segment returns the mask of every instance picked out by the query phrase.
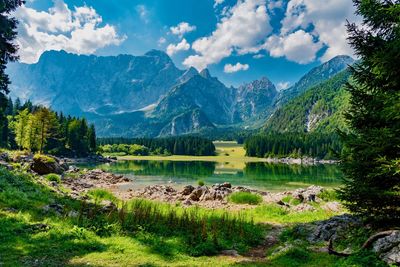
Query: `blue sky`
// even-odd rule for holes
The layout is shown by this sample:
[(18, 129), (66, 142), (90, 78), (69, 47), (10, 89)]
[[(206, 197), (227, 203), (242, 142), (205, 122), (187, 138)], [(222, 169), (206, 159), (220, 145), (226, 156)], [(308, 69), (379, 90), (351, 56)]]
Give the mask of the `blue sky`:
[(151, 49), (159, 49), (167, 52), (179, 68), (187, 68), (193, 66), (200, 70), (206, 67), (217, 77), (228, 85), (236, 85), (266, 76), (280, 88), (285, 88), (293, 83), (308, 70), (339, 54), (353, 54), (346, 41), (345, 20), (356, 21), (351, 0), (183, 0), (88, 0), (84, 1), (72, 0), (28, 0), (25, 6), (19, 9), (15, 15), (20, 21), (18, 42), (22, 62), (35, 63), (45, 50), (65, 50), (72, 53), (106, 55), (128, 54), (141, 55)]

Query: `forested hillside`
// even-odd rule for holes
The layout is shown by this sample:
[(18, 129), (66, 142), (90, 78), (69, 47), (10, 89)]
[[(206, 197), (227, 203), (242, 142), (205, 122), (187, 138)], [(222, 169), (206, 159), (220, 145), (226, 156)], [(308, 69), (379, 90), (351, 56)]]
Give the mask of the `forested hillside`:
[(85, 156), (92, 152), (96, 152), (96, 136), (95, 129), (93, 124), (89, 125), (85, 119), (78, 118), (69, 116), (65, 116), (61, 113), (57, 113), (45, 107), (33, 105), (29, 100), (22, 105), (17, 98), (14, 104), (10, 97), (9, 99), (5, 99), (6, 103), (5, 115), (7, 116), (7, 122), (2, 129), (1, 139), (3, 148), (27, 150), (33, 152), (47, 153), (55, 155), (72, 156)]
[(330, 79), (315, 86), (307, 90), (299, 96), (294, 98), (284, 105), (276, 110), (268, 120), (264, 128), (264, 132), (322, 132), (329, 133), (333, 132), (337, 129), (345, 129), (344, 119), (342, 115), (345, 108), (348, 104), (348, 94), (344, 87), (350, 76), (349, 71), (343, 71)]

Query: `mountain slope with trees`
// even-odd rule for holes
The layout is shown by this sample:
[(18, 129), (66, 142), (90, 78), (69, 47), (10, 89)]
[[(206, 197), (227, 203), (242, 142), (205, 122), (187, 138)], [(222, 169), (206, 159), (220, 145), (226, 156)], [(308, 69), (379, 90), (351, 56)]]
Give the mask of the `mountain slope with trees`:
[(263, 131), (270, 132), (297, 132), (301, 133), (308, 132), (324, 132), (331, 133), (339, 129), (345, 130), (346, 127), (344, 121), (343, 113), (348, 103), (349, 94), (345, 89), (345, 85), (348, 81), (350, 77), (350, 71), (344, 71), (327, 80), (307, 90), (303, 93), (287, 102), (287, 103), (275, 111), (268, 120)]

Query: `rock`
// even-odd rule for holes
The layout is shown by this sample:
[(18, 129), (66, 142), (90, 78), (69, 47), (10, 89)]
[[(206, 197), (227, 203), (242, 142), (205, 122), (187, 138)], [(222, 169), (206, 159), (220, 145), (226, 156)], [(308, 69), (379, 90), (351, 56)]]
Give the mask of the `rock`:
[(195, 188), (189, 196), (188, 199), (195, 201), (199, 201), (202, 196), (203, 195), (209, 191), (208, 187), (206, 186), (200, 186), (196, 188)]
[(68, 213), (68, 217), (70, 217), (75, 218), (79, 216), (79, 212), (75, 211), (76, 210), (72, 210)]
[(9, 154), (5, 152), (1, 152), (3, 153), (0, 153), (0, 161), (6, 162), (10, 161)]
[(44, 175), (52, 173), (61, 174), (65, 171), (64, 170), (60, 164), (57, 158), (43, 155), (38, 155), (33, 158), (33, 163), (31, 164), (31, 168), (32, 170), (40, 175)]
[(362, 223), (360, 219), (356, 217), (349, 214), (342, 214), (344, 215), (335, 216), (329, 219), (324, 221), (318, 222), (312, 232), (308, 238), (309, 242), (314, 242), (329, 241), (329, 238), (336, 237), (337, 233), (353, 227), (361, 227)]
[(187, 199), (181, 203), (186, 206), (190, 206), (194, 204), (188, 199)]
[(227, 182), (225, 182), (220, 186), (223, 187), (228, 188), (232, 188), (232, 187), (231, 183)]
[(322, 207), (322, 209), (329, 211), (336, 212), (340, 212), (342, 209), (342, 205), (338, 202), (329, 202), (325, 204)]
[(185, 195), (190, 195), (193, 191), (195, 189), (192, 185), (188, 185), (184, 187), (181, 193), (182, 195), (187, 196)]
[(220, 255), (226, 256), (237, 257), (239, 256), (239, 253), (235, 250), (224, 250), (220, 252)]
[(398, 265), (400, 265), (400, 230), (392, 233), (391, 235), (381, 238), (374, 242), (373, 247), (373, 251), (377, 253), (382, 260), (389, 264)]
[(298, 205), (292, 207), (291, 210), (295, 212), (302, 212), (311, 211), (315, 211), (315, 208), (312, 206), (306, 203), (302, 203)]
[(1, 166), (7, 169), (7, 170), (11, 170), (10, 171), (14, 169), (14, 167), (5, 161), (0, 160), (2, 161), (0, 161), (0, 166)]
[(79, 172), (80, 169), (77, 167), (73, 165), (71, 165), (70, 167), (69, 165), (67, 172), (70, 173), (75, 173)]
[(57, 213), (55, 214), (60, 215), (62, 214), (64, 210), (64, 206), (60, 204), (51, 204), (47, 205), (43, 207), (43, 211), (48, 212), (46, 213), (52, 212)]
[(105, 213), (109, 213), (117, 210), (117, 206), (112, 202), (107, 200), (103, 200), (100, 204), (102, 206), (101, 211)]
[(319, 186), (314, 186), (314, 185), (304, 189), (298, 189), (293, 192), (292, 195), (294, 198), (298, 199), (303, 202), (303, 201), (308, 202), (313, 202), (317, 201), (317, 195), (324, 191), (324, 188)]

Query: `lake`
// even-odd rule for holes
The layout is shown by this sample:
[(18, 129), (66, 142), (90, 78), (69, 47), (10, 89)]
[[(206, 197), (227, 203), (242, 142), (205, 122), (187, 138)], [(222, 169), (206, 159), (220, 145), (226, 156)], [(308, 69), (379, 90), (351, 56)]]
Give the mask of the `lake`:
[(211, 185), (216, 183), (229, 182), (235, 186), (244, 186), (267, 191), (280, 191), (291, 190), (312, 185), (320, 185), (326, 187), (338, 187), (341, 183), (341, 172), (338, 166), (332, 164), (310, 165), (296, 165), (256, 162), (244, 163), (244, 167), (240, 169), (232, 167), (230, 163), (194, 161), (158, 161), (136, 160), (130, 160), (104, 164), (90, 165), (86, 164), (78, 166), (84, 168), (99, 168), (109, 172), (125, 175), (134, 182), (127, 187), (134, 189), (142, 188), (148, 185), (159, 184), (167, 184), (179, 188), (189, 184), (196, 185), (198, 180), (204, 181), (206, 185)]

